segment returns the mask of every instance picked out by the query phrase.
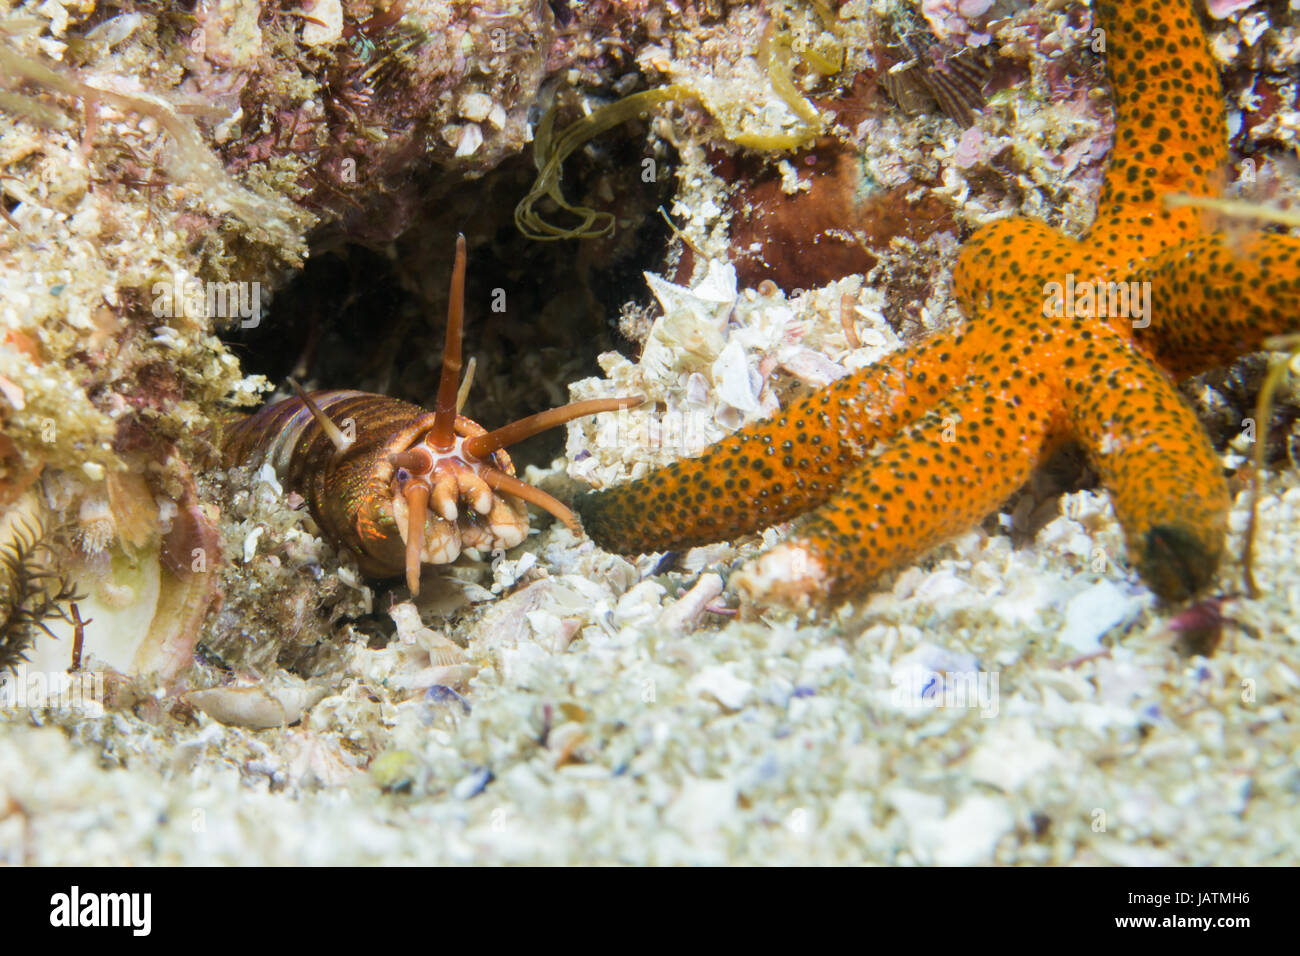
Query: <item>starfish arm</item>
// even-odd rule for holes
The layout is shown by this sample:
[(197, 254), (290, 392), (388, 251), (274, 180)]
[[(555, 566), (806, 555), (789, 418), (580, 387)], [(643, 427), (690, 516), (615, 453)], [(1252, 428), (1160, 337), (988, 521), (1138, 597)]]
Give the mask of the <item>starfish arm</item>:
[(1170, 210), (1163, 205), (1163, 195), (1170, 192), (1218, 195), (1227, 162), (1226, 128), (1220, 79), (1209, 51), (1198, 17), (1189, 0), (1161, 0), (1149, 4), (1101, 0), (1093, 5), (1106, 43), (1106, 63), (1115, 101), (1115, 141), (1090, 239), (1105, 250), (1116, 267), (1204, 231), (1205, 214), (1193, 209)]
[(872, 446), (920, 416), (963, 378), (969, 361), (968, 340), (959, 335), (944, 334), (890, 354), (881, 361), (842, 378), (818, 392), (791, 404), (784, 413), (746, 428), (710, 447), (700, 457), (676, 462), (645, 477), (613, 488), (584, 494), (575, 502), (586, 532), (601, 546), (624, 554), (683, 548), (735, 537), (791, 518), (823, 503)]
[(991, 513), (1026, 480), (1050, 436), (1050, 421), (1035, 410), (1035, 403), (976, 379), (904, 431), (888, 448), (847, 477), (836, 495), (798, 527), (797, 537), (755, 559), (736, 576), (736, 590), (750, 602), (801, 605), (847, 597), (867, 587), (879, 574), (906, 563)]
[[(619, 488), (589, 495), (578, 506), (597, 543), (624, 551), (683, 547), (739, 534), (814, 509), (792, 540), (750, 563), (735, 579), (736, 589), (759, 603), (841, 599), (987, 513), (1019, 484), (1048, 447), (1065, 434), (1080, 437), (1096, 463), (1126, 534), (1130, 558), (1155, 592), (1168, 600), (1193, 595), (1211, 582), (1224, 547), (1228, 494), (1215, 453), (1174, 387), (1173, 377), (1202, 369), (1258, 346), (1269, 335), (1300, 328), (1300, 239), (1268, 234), (1234, 234), (1202, 206), (1166, 204), (1171, 193), (1217, 196), (1226, 165), (1227, 141), (1221, 85), (1191, 0), (1094, 0), (1115, 101), (1116, 137), (1094, 224), (1084, 239), (1068, 237), (1042, 223), (1010, 218), (981, 228), (965, 243), (954, 270), (953, 292), (966, 318), (961, 351), (922, 343), (797, 405), (783, 418), (747, 429), (692, 460)], [(809, 440), (819, 435), (817, 455), (783, 443)], [(944, 443), (945, 415), (960, 425), (952, 443)], [(929, 354), (943, 361), (919, 366), (912, 359)]]
[(1078, 272), (1090, 279), (1096, 277), (1079, 268), (1080, 243), (1063, 237), (1058, 231), (1039, 221), (1016, 217), (995, 222), (980, 229), (963, 245), (953, 272), (953, 292), (964, 314), (973, 318), (988, 314), (1004, 316), (1012, 312), (1045, 315), (1039, 306), (1046, 307), (1049, 297), (1048, 283), (1055, 282), (1064, 285), (1068, 274)]
[(1155, 593), (1168, 601), (1190, 597), (1207, 586), (1213, 578), (1223, 550), (1230, 500), (1222, 469), (1192, 410), (1182, 400), (1167, 374), (1134, 348), (1114, 335), (1092, 337), (1077, 367), (1066, 374), (1065, 385), (1075, 398), (1069, 405), (1070, 423), (1098, 471), (1124, 531), (1129, 559)]
[(1151, 322), (1134, 330), (1134, 339), (1159, 358), (1160, 362), (1181, 378), (1228, 362), (1240, 355), (1261, 348), (1267, 337), (1300, 330), (1300, 238), (1278, 234), (1225, 232), (1210, 235), (1167, 250), (1147, 263), (1136, 277), (1139, 283), (1151, 283)]
[(1220, 83), (1196, 16), (1186, 0), (1132, 5), (1105, 1), (1096, 3), (1097, 21), (1105, 38), (1107, 68), (1115, 98), (1115, 144), (1104, 180), (1097, 216), (1085, 243), (1066, 238), (1044, 223), (1016, 217), (983, 227), (963, 246), (954, 275), (954, 291), (965, 313), (975, 315), (992, 290), (1014, 296), (1020, 304), (1042, 301), (1047, 282), (1131, 281), (1134, 264), (1180, 242), (1208, 233), (1209, 214), (1194, 208), (1170, 209), (1162, 199), (1170, 192), (1217, 195), (1227, 160), (1226, 131)]

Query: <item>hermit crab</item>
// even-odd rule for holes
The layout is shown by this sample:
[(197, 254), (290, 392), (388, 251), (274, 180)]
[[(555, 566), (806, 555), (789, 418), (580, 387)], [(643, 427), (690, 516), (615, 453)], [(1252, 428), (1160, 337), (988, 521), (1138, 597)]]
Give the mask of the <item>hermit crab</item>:
[(269, 462), (288, 491), (300, 493), (325, 536), (356, 555), (362, 573), (375, 578), (404, 574), (412, 594), (419, 594), (421, 564), (450, 564), (466, 548), (490, 550), (511, 548), (524, 541), (529, 525), (525, 501), (545, 509), (578, 534), (578, 521), (566, 506), (547, 493), (518, 479), (506, 447), (578, 417), (632, 407), (644, 401), (639, 397), (580, 401), (539, 413), (490, 431), (458, 412), (467, 389), (461, 385), (466, 245), (463, 234), (456, 243), (441, 373), (434, 411), (382, 395), (346, 390), (305, 392), (295, 384), (297, 396), (272, 404), (226, 428), (221, 442), (226, 465)]

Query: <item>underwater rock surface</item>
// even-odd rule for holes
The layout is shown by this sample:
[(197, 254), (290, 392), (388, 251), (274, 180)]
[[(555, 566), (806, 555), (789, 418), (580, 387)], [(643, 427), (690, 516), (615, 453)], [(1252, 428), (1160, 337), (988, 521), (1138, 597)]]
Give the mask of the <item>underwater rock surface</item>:
[[(558, 192), (578, 206), (614, 210), (615, 238), (573, 244), (591, 259), (661, 213), (618, 175), (668, 182), (669, 240), (637, 259), (645, 284), (608, 323), (623, 336), (581, 376), (507, 354), (486, 357), (477, 393), (492, 401), (522, 386), (560, 400), (644, 394), (642, 408), (570, 424), (564, 457), (522, 475), (561, 497), (624, 480), (688, 454), (954, 319), (950, 271), (959, 242), (977, 225), (1022, 213), (1077, 233), (1091, 220), (1113, 123), (1084, 3), (889, 0), (673, 5), (647, 0), (566, 5), (428, 0), (316, 0), (297, 9), (250, 0), (131, 12), (90, 0), (0, 3), (0, 546), (28, 533), (49, 546), (7, 567), (5, 644), (15, 667), (0, 696), (0, 861), (7, 863), (536, 863), (1261, 864), (1300, 858), (1300, 783), (1293, 715), (1300, 688), (1300, 488), (1294, 375), (1279, 389), (1259, 501), (1254, 600), (1239, 596), (1250, 446), (1239, 434), (1259, 386), (1261, 359), (1187, 385), (1236, 479), (1221, 602), (1170, 613), (1117, 561), (1123, 538), (1106, 497), (1075, 470), (1037, 476), (997, 516), (880, 583), (869, 598), (808, 622), (779, 614), (737, 618), (729, 572), (786, 534), (787, 526), (669, 556), (616, 557), (553, 523), (508, 553), (468, 555), (412, 602), (400, 584), (364, 579), (266, 468), (216, 468), (213, 443), (223, 422), (279, 385), (249, 371), (231, 330), (275, 318), (275, 301), (309, 259), (355, 243), (401, 260), (403, 282), (446, 285), (425, 247), (450, 248), (450, 234), (420, 235), (439, 216), (487, 206), (475, 243), (495, 248), (535, 173), (531, 148), (552, 106), (560, 127), (638, 90), (675, 86), (682, 92), (574, 147)], [(1300, 14), (1268, 4), (1206, 3), (1205, 23), (1228, 100), (1235, 196), (1280, 206), (1300, 196)], [(923, 93), (905, 110), (882, 80), (906, 32), (924, 29), (940, 60), (968, 49), (990, 58), (983, 104), (964, 127)], [(39, 614), (39, 593), (16, 604), (19, 575), (75, 587), (77, 615)], [(571, 226), (553, 197), (538, 199), (538, 216)]]

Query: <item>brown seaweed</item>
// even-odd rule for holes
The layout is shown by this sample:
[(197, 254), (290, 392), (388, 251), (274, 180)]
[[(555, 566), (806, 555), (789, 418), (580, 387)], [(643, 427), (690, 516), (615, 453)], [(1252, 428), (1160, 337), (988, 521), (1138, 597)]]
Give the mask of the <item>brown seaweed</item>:
[(73, 625), (77, 624), (67, 606), (69, 602), (81, 599), (67, 576), (52, 568), (53, 552), (42, 527), (18, 522), (11, 541), (0, 549), (0, 564), (5, 576), (3, 595), (0, 599), (0, 671), (13, 670), (24, 660), (39, 630), (51, 637), (56, 637), (46, 622), (57, 620)]

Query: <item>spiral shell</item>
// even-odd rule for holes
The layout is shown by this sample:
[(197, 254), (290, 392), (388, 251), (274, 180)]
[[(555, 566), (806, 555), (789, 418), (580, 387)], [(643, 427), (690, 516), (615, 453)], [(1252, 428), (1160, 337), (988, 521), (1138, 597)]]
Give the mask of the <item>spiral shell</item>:
[[(405, 566), (407, 500), (396, 488), (397, 469), (389, 457), (413, 449), (423, 442), (434, 424), (434, 414), (409, 403), (381, 395), (349, 390), (312, 392), (309, 398), (347, 432), (355, 431), (355, 443), (341, 455), (300, 396), (272, 404), (227, 428), (222, 445), (226, 463), (270, 462), (285, 487), (302, 495), (324, 535), (356, 556), (363, 575), (383, 577), (401, 574)], [(426, 521), (420, 563), (445, 564), (454, 561), (466, 546), (489, 550), (514, 547), (525, 538), (529, 525), (525, 504), (513, 496), (490, 493), (485, 511), (473, 500), (451, 520), (431, 512)], [(455, 434), (461, 438), (487, 434), (484, 428), (461, 414), (455, 420)], [(514, 466), (504, 449), (491, 454), (491, 466), (513, 477)]]

